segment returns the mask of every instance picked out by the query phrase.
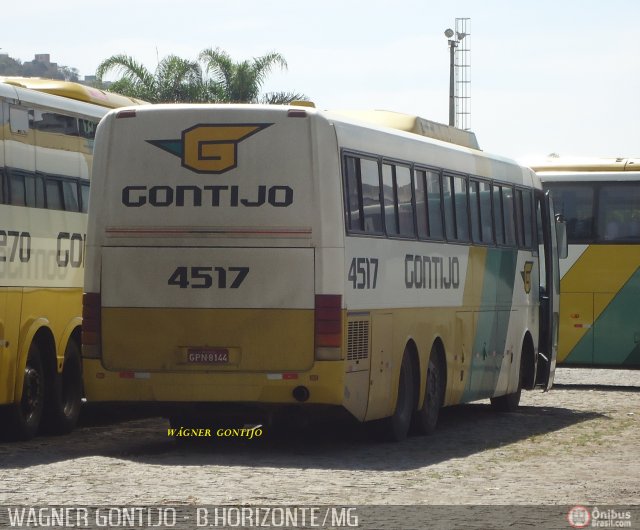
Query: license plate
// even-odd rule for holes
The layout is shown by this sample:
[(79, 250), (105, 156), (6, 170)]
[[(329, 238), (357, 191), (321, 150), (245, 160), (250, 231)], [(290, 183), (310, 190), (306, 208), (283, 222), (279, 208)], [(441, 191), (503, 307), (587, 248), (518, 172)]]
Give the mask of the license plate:
[(229, 364), (229, 351), (225, 348), (189, 348), (187, 351), (187, 364)]

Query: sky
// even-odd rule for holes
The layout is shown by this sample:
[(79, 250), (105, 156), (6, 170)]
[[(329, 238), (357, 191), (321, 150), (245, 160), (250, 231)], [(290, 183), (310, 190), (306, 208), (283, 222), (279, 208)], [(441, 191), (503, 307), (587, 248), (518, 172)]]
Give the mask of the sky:
[(525, 161), (552, 153), (568, 156), (640, 157), (640, 39), (636, 33), (640, 12), (639, 0), (367, 0), (280, 1), (248, 0), (233, 2), (213, 0), (114, 0), (99, 2), (80, 0), (23, 0), (3, 5), (3, 28), (0, 38), (0, 52), (30, 62), (35, 54), (50, 53), (52, 62), (78, 69), (81, 77), (93, 74), (101, 60), (116, 54), (128, 54), (154, 72), (159, 60), (171, 54), (194, 60), (204, 48), (222, 48), (237, 62), (277, 51), (285, 57), (289, 68), (271, 73), (263, 90), (304, 92), (320, 109), (382, 109), (417, 115), (442, 123), (449, 123), (449, 46), (443, 31), (454, 27), (456, 18), (468, 18), (470, 119), (468, 124), (485, 151)]

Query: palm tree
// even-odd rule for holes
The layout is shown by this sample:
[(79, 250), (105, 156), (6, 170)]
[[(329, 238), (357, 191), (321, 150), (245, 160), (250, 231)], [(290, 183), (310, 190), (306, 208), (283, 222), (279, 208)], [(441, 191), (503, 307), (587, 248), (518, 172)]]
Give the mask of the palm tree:
[(166, 57), (158, 64), (155, 73), (151, 73), (148, 69), (130, 56), (122, 55), (115, 55), (104, 60), (97, 68), (96, 77), (100, 83), (105, 74), (113, 70), (118, 72), (123, 76), (118, 80), (110, 85), (110, 90), (153, 103), (180, 102), (206, 102), (218, 97), (217, 87), (203, 80), (201, 68), (197, 62), (189, 61), (173, 55)]
[(212, 80), (221, 89), (222, 95), (221, 101), (229, 103), (288, 103), (294, 100), (307, 99), (304, 94), (292, 92), (282, 92), (268, 93), (259, 99), (260, 90), (269, 73), (278, 65), (281, 69), (287, 69), (287, 64), (283, 56), (275, 51), (249, 61), (235, 62), (226, 52), (218, 48), (210, 49), (201, 51), (199, 58), (205, 65), (205, 71), (212, 76)]
[(267, 76), (275, 66), (287, 68), (286, 62), (281, 54), (273, 52), (249, 61), (236, 62), (225, 52), (217, 48), (202, 51), (199, 58), (205, 65), (205, 71), (212, 76), (206, 79), (198, 62), (190, 61), (171, 55), (163, 59), (153, 73), (130, 56), (120, 54), (105, 59), (96, 69), (96, 76), (99, 84), (108, 72), (113, 71), (120, 73), (121, 78), (110, 85), (109, 90), (154, 103), (192, 102), (257, 103), (287, 104), (292, 101), (306, 99), (303, 94), (292, 92), (280, 92), (268, 93), (259, 98), (260, 90)]

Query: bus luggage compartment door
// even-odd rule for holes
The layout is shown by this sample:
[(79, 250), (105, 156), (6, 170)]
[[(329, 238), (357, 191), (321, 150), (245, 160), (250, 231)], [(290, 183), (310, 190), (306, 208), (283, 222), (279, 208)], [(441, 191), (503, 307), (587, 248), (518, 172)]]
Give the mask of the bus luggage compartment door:
[(117, 370), (166, 370), (187, 371), (210, 370), (303, 370), (311, 367), (314, 355), (314, 251), (310, 248), (223, 248), (109, 247), (103, 249), (102, 278), (102, 346), (104, 367)]

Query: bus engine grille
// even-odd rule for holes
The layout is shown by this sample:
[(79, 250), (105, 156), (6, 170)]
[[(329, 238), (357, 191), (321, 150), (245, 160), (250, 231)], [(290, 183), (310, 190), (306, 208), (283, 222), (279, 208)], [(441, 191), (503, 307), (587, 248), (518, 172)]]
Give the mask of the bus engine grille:
[(355, 361), (368, 358), (369, 354), (369, 320), (361, 320), (359, 321), (352, 321), (348, 322), (347, 353), (347, 359)]

